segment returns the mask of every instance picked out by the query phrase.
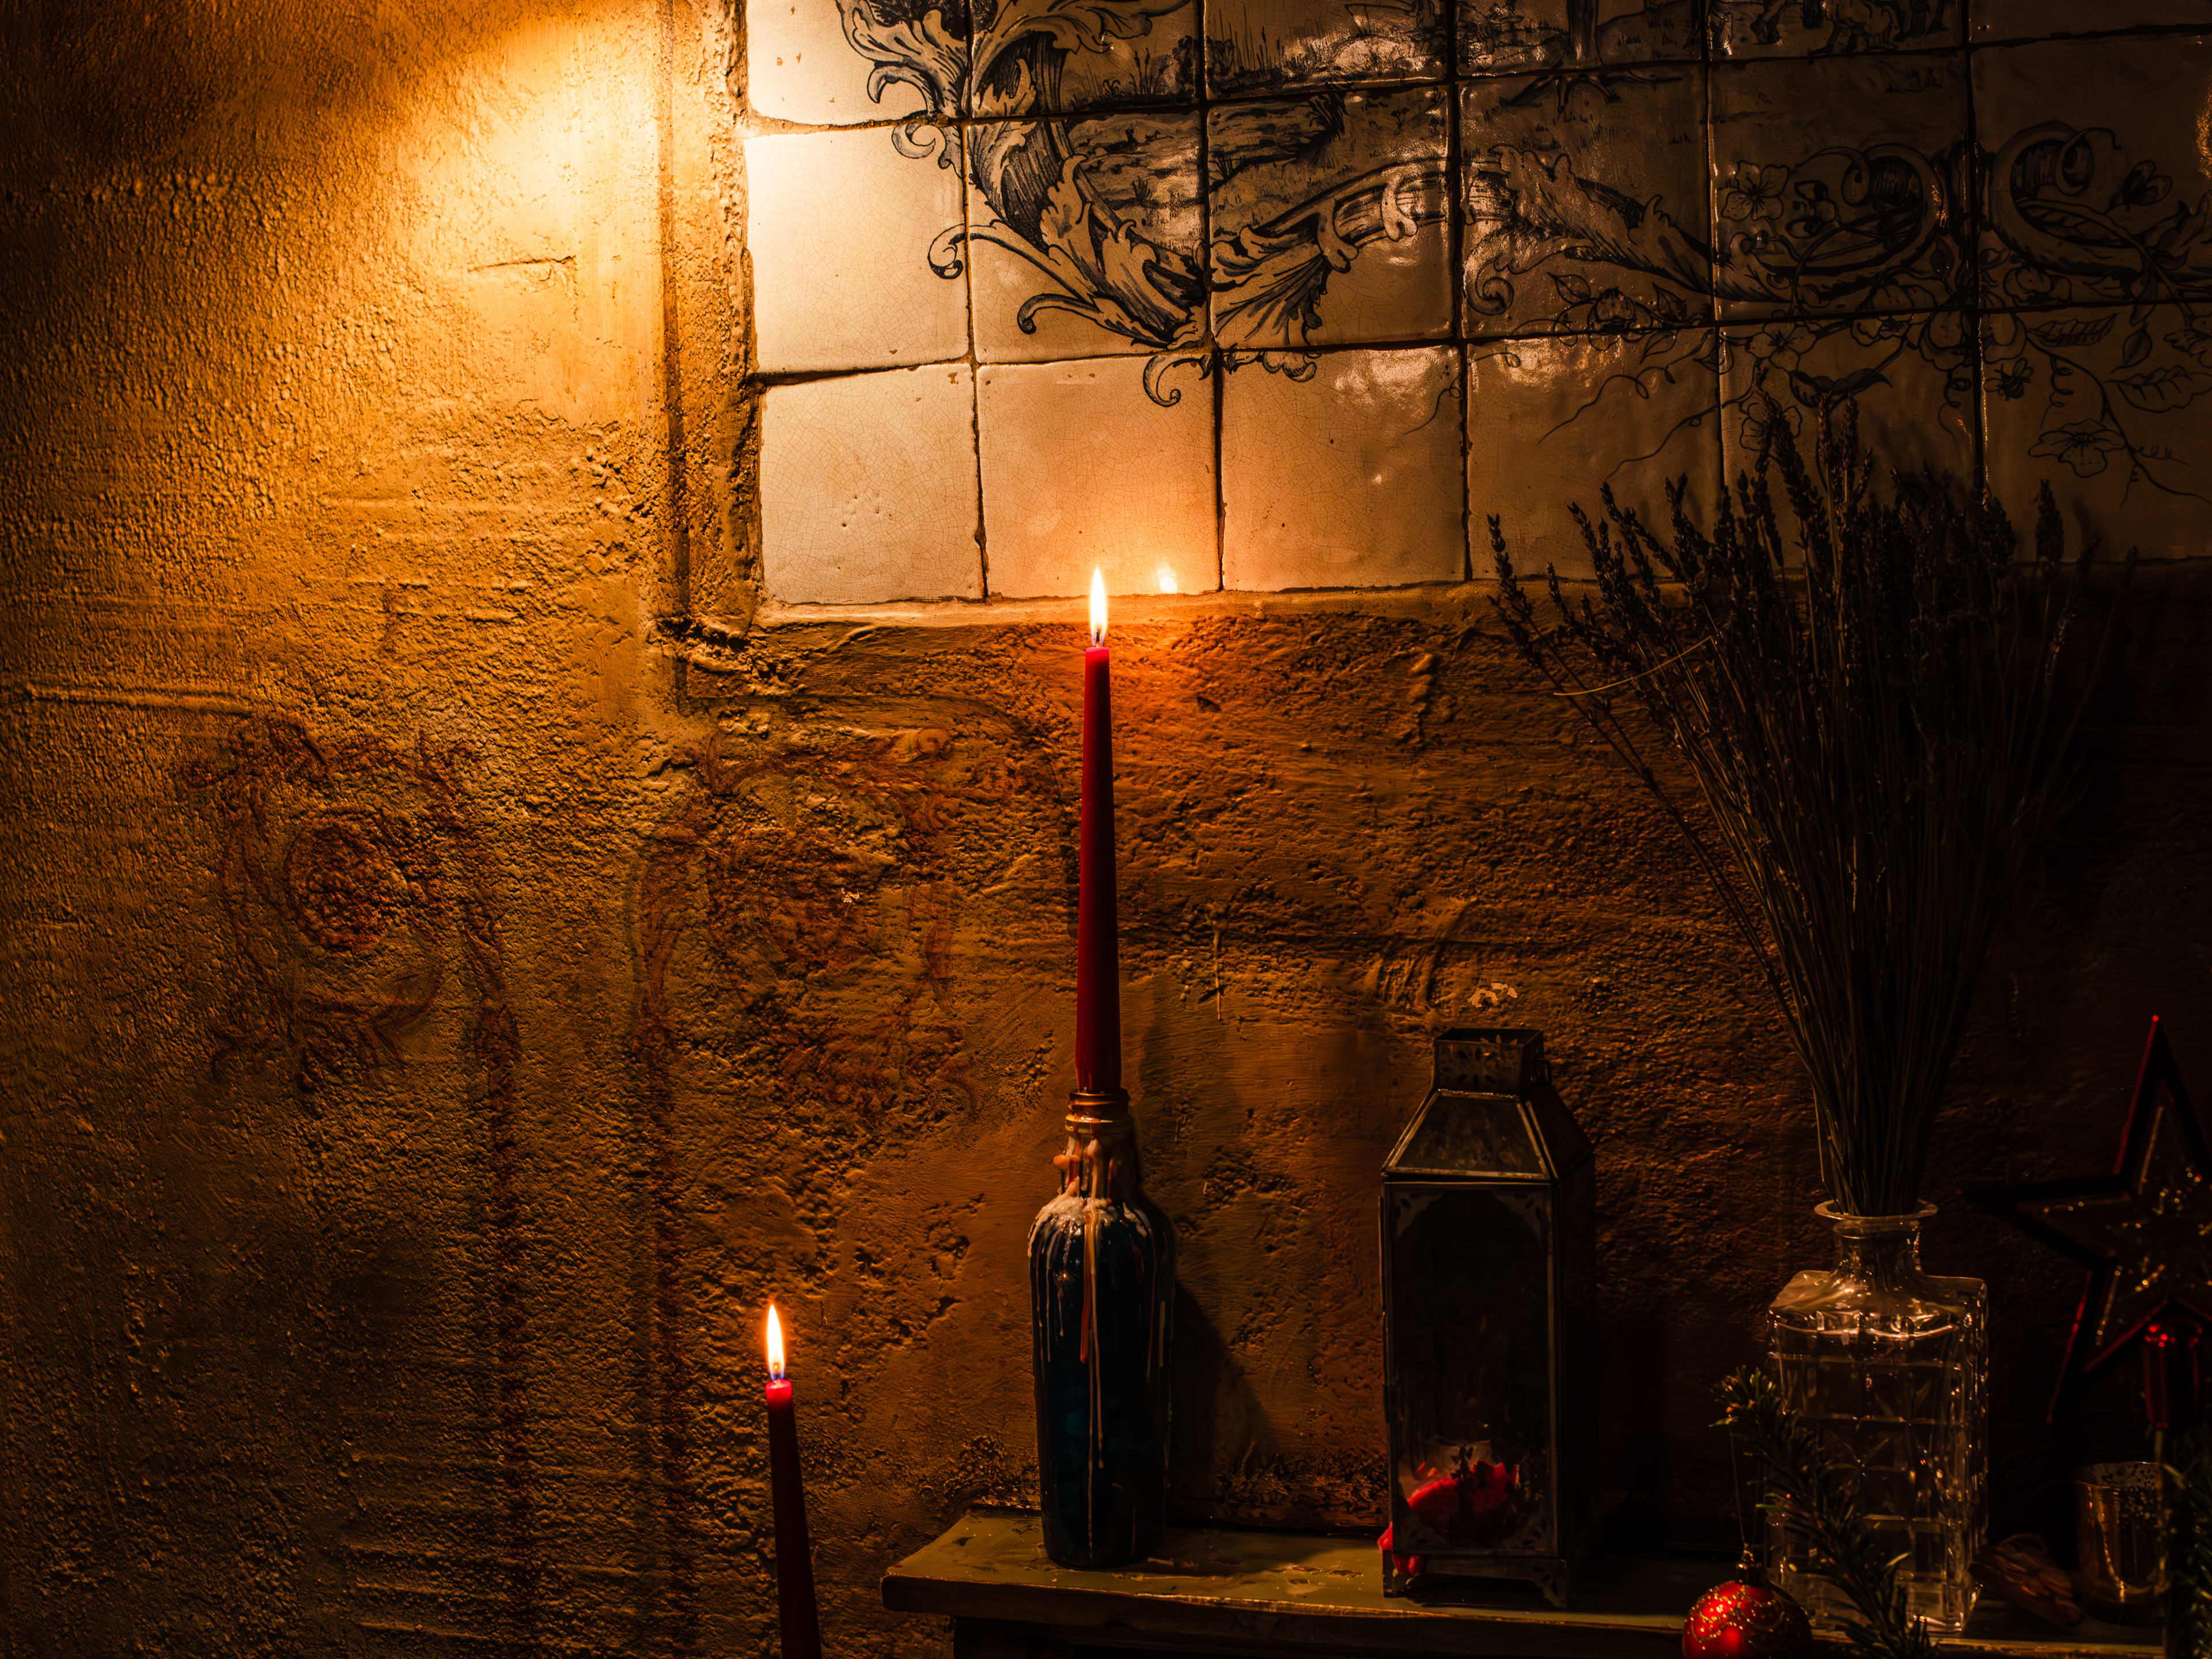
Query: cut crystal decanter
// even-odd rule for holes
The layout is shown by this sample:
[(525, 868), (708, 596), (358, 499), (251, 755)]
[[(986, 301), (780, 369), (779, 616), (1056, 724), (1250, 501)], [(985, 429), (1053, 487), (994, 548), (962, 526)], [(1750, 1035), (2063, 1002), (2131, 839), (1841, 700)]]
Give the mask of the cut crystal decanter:
[[(1899, 1216), (1854, 1218), (1823, 1204), (1816, 1212), (1835, 1227), (1839, 1255), (1835, 1269), (1796, 1274), (1771, 1306), (1771, 1357), (1785, 1405), (1820, 1431), (1826, 1447), (1855, 1486), (1862, 1519), (1897, 1558), (1912, 1614), (1925, 1617), (1931, 1636), (1956, 1635), (1966, 1622), (1976, 1596), (1968, 1566), (1981, 1544), (1984, 1528), (1986, 1295), (1979, 1279), (1929, 1277), (1918, 1265), (1918, 1232), (1934, 1208)], [(1817, 1626), (1834, 1630), (1850, 1615), (1847, 1602), (1805, 1573), (1803, 1551), (1774, 1522), (1771, 1551), (1783, 1587), (1800, 1600)]]

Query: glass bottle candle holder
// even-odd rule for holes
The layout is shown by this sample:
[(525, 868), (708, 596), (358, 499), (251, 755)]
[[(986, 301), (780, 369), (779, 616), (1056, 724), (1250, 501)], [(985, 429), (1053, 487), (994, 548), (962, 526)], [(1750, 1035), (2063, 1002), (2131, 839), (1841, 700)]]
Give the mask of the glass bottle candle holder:
[(1058, 1159), (1062, 1187), (1033, 1223), (1030, 1249), (1042, 1521), (1047, 1555), (1063, 1567), (1100, 1568), (1143, 1559), (1155, 1552), (1164, 1536), (1170, 1439), (1171, 1323), (1175, 1281), (1175, 1237), (1170, 1219), (1146, 1198), (1127, 1097), (1078, 1095), (1067, 1120), (1067, 1149)]

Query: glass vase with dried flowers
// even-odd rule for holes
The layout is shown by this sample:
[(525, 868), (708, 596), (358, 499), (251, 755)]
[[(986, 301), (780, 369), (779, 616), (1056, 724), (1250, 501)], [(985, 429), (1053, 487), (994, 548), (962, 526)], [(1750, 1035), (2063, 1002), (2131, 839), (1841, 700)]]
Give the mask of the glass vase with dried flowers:
[[(1605, 492), (1602, 520), (1576, 512), (1595, 571), (1595, 594), (1574, 597), (1547, 571), (1551, 617), (1539, 617), (1492, 518), (1500, 616), (1515, 645), (1607, 742), (1682, 832), (1765, 975), (1810, 1079), (1820, 1163), (1840, 1252), (1835, 1269), (1797, 1274), (1771, 1309), (1771, 1366), (1784, 1405), (1821, 1431), (1848, 1471), (1860, 1515), (1900, 1564), (1911, 1611), (1940, 1636), (1963, 1626), (1975, 1594), (1967, 1571), (1983, 1532), (1986, 1304), (1979, 1280), (1930, 1277), (1918, 1265), (1922, 1174), (1950, 1065), (1992, 936), (2059, 804), (2090, 676), (2072, 672), (2081, 593), (2094, 554), (2069, 561), (2056, 504), (2042, 492), (2030, 557), (1994, 501), (1964, 501), (1946, 479), (1902, 477), (1887, 495), (1875, 486), (1847, 400), (1823, 422), (1812, 466), (1784, 433), (1703, 528), (1672, 483), (1666, 537)], [(1802, 1538), (1773, 1538), (1782, 1584), (1832, 1629), (1850, 1611), (1808, 1567)], [(1678, 755), (1690, 789), (1679, 792), (1654, 759), (1663, 748)], [(1794, 532), (1785, 537), (1773, 489), (1778, 482)]]

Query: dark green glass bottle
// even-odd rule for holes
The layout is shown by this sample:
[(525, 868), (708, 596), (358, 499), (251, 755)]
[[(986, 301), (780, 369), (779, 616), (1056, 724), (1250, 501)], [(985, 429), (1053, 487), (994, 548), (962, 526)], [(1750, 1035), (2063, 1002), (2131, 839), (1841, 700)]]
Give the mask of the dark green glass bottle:
[(1057, 1565), (1107, 1568), (1156, 1553), (1164, 1535), (1170, 1414), (1170, 1364), (1175, 1276), (1175, 1234), (1167, 1216), (1144, 1196), (1134, 1130), (1125, 1094), (1077, 1095), (1067, 1119), (1068, 1149), (1058, 1160), (1062, 1189), (1037, 1215), (1030, 1240), (1041, 1502), (1046, 1552)]

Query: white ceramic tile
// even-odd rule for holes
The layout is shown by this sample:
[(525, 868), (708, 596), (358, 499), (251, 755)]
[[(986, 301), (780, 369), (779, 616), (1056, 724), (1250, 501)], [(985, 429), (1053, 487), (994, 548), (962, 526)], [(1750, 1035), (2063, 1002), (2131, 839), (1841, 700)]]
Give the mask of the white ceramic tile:
[(748, 231), (760, 368), (769, 373), (862, 368), (953, 360), (967, 351), (967, 289), (954, 260), (950, 279), (932, 266), (933, 245), (944, 260), (942, 238), (957, 235), (963, 220), (961, 170), (939, 165), (937, 155), (908, 155), (888, 130), (757, 137), (747, 140)]
[(1049, 121), (978, 124), (968, 130), (969, 254), (977, 356), (984, 361), (1036, 362), (1121, 352), (1148, 354), (1191, 341), (1200, 331), (1204, 286), (1200, 261), (1199, 130), (1196, 116), (1115, 115)]
[[(889, 80), (882, 88), (880, 102), (870, 97), (869, 82), (877, 62), (848, 40), (839, 0), (746, 0), (747, 94), (756, 111), (775, 118), (811, 125), (846, 125), (908, 117), (927, 110), (921, 91), (910, 79)], [(863, 36), (878, 38), (887, 56), (901, 46), (921, 65), (939, 62), (964, 67), (966, 42), (947, 29), (943, 11), (933, 10), (917, 20), (877, 25), (871, 8), (849, 0)], [(946, 107), (933, 113), (951, 115), (961, 77), (955, 76), (945, 88)]]
[(1941, 309), (1969, 302), (1973, 286), (1968, 203), (1958, 182), (1970, 133), (1965, 53), (1890, 53), (1717, 64), (1711, 71), (1710, 157), (1717, 258), (1713, 268), (1721, 320)]
[(862, 604), (904, 599), (979, 598), (981, 592), (972, 374), (965, 365), (940, 365), (770, 387), (765, 395), (761, 468), (764, 581), (771, 598), (792, 603)]
[(2212, 300), (2212, 264), (2203, 244), (2203, 204), (2212, 190), (2212, 151), (2206, 143), (2206, 87), (2212, 79), (2212, 42), (2203, 36), (2167, 36), (1992, 47), (1975, 52), (1972, 69), (1978, 142), (1990, 161), (1980, 246), (1983, 304), (1990, 308)]
[(2180, 304), (1991, 314), (1983, 317), (1981, 362), (1986, 461), (1990, 486), (2018, 526), (2032, 523), (2039, 484), (2050, 484), (2077, 549), (2094, 538), (2114, 558), (2132, 549), (2152, 559), (2201, 558), (2212, 551), (2212, 333)]
[(1217, 339), (1235, 348), (1263, 349), (1448, 337), (1453, 303), (1445, 175), (1449, 112), (1442, 89), (1420, 88), (1215, 106), (1207, 116), (1212, 320)]
[(2136, 27), (2183, 25), (2212, 27), (2212, 0), (1959, 0), (1971, 6), (1971, 28), (1977, 41), (2089, 34)]
[(1435, 80), (1442, 78), (1448, 68), (1449, 27), (1442, 5), (1434, 0), (1207, 0), (1205, 21), (1208, 85), (1212, 94), (1268, 93), (1297, 87)]
[[(1715, 57), (1830, 57), (1956, 47), (1963, 42), (1965, 0), (1709, 0), (1708, 29)], [(2110, 0), (2087, 0), (2089, 4), (2104, 5)]]
[(1584, 60), (1595, 67), (1671, 59), (1697, 61), (1705, 48), (1693, 0), (1457, 0), (1459, 58), (1464, 73), (1479, 75), (1515, 71)]
[(1568, 509), (1577, 504), (1595, 520), (1602, 518), (1601, 487), (1611, 485), (1623, 505), (1633, 507), (1665, 532), (1668, 483), (1686, 479), (1690, 505), (1704, 523), (1715, 505), (1720, 473), (1720, 410), (1715, 332), (1709, 328), (1655, 334), (1521, 340), (1473, 346), (1468, 369), (1469, 519), (1474, 572), (1485, 578), (1494, 569), (1487, 518), (1498, 516), (1516, 570), (1525, 577), (1554, 564), (1564, 577), (1591, 574), (1588, 549)]
[(1953, 312), (1893, 317), (1773, 323), (1725, 331), (1722, 355), (1723, 446), (1725, 476), (1732, 481), (1754, 468), (1771, 434), (1792, 439), (1808, 460), (1814, 455), (1823, 413), (1833, 422), (1848, 404), (1859, 442), (1885, 482), (1895, 471), (1943, 474), (1967, 489), (1975, 473), (1978, 433), (1974, 325), (1966, 313)]
[(1470, 336), (1501, 337), (1555, 333), (1613, 333), (1711, 322), (1704, 71), (1698, 65), (1644, 69), (1613, 82), (1583, 76), (1510, 76), (1473, 81), (1461, 91), (1461, 173), (1466, 331)]
[(1103, 569), (1114, 592), (1203, 592), (1218, 586), (1212, 384), (1188, 369), (1176, 373), (1149, 395), (1144, 360), (1122, 357), (1056, 363), (990, 366), (978, 373), (978, 411), (989, 592), (994, 597), (1072, 595), (1087, 592), (1093, 567)]
[(1311, 366), (1303, 382), (1252, 361), (1231, 371), (1223, 388), (1222, 459), (1224, 586), (1231, 589), (1261, 590), (1388, 586), (1461, 580), (1464, 568), (1459, 354), (1454, 347), (1344, 351), (1280, 361)]
[[(981, 0), (972, 70), (969, 113), (974, 118), (990, 119), (1189, 102), (1195, 94), (1198, 76), (1197, 0), (1121, 0), (1087, 8), (1055, 0), (1042, 5), (992, 4)], [(1036, 43), (1048, 32), (1055, 49), (1039, 54)]]

